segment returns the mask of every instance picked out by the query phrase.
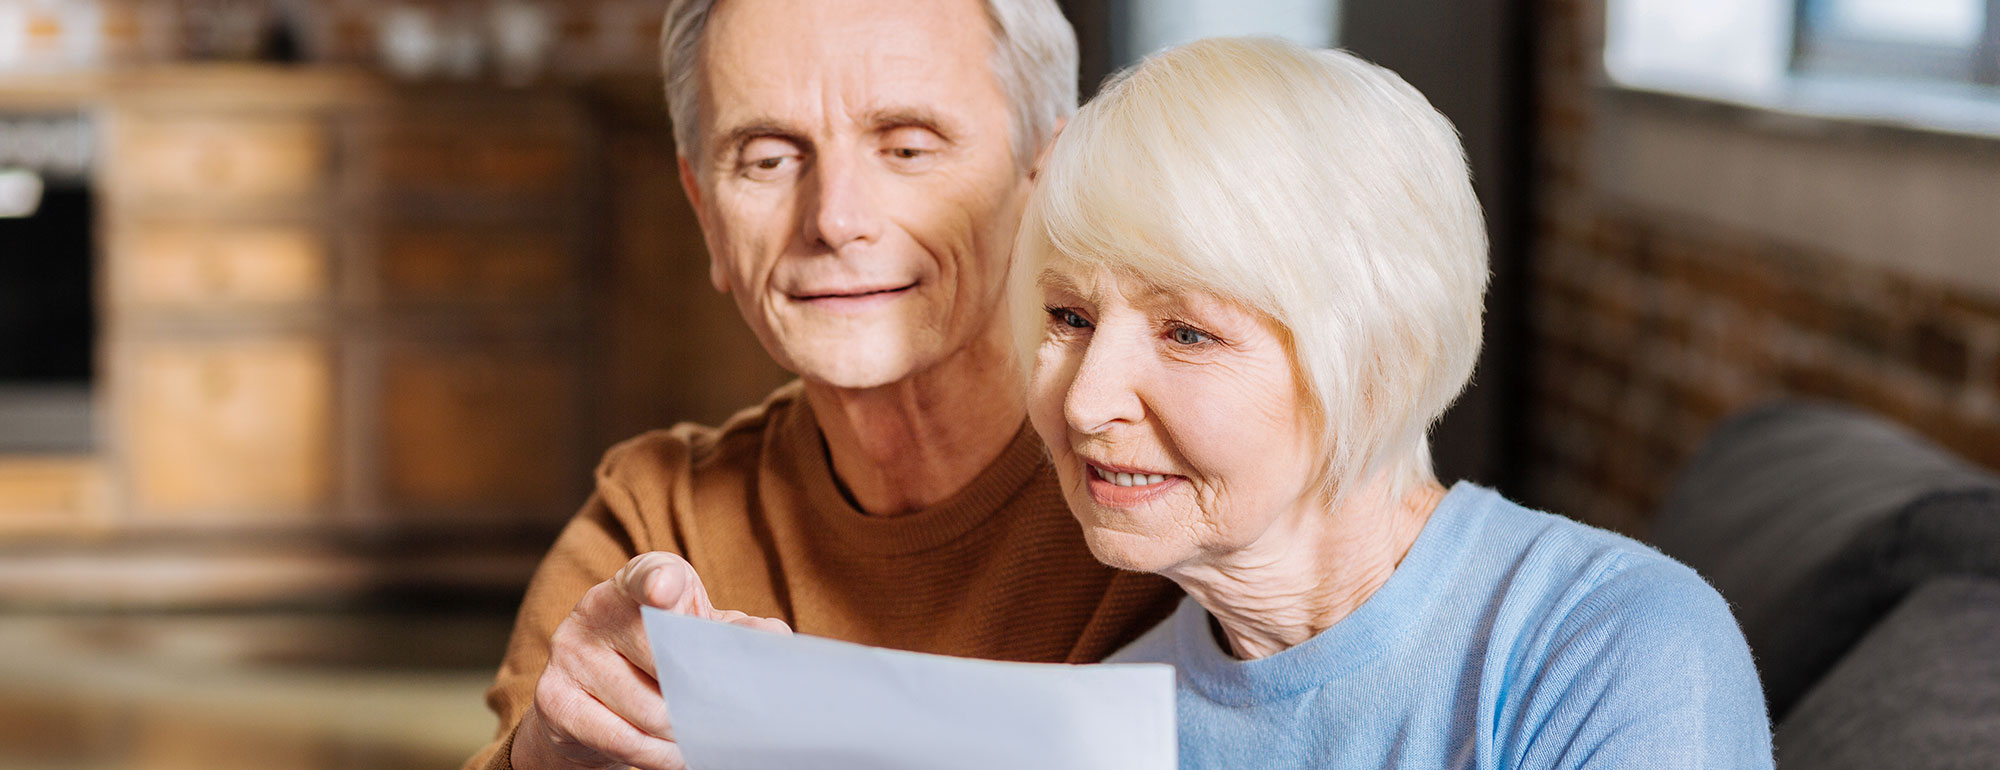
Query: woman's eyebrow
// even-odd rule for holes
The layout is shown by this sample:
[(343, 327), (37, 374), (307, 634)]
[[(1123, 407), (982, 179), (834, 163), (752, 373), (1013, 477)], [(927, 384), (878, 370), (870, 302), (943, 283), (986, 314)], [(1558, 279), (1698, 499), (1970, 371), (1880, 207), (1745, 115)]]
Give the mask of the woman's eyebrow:
[(1143, 283), (1127, 294), (1130, 302), (1135, 306), (1155, 311), (1189, 311), (1199, 309), (1200, 304), (1184, 292), (1150, 283)]
[(1052, 267), (1047, 267), (1040, 272), (1036, 281), (1037, 286), (1045, 290), (1066, 292), (1080, 297), (1087, 296), (1086, 292), (1067, 274)]
[(1148, 286), (1135, 292), (1131, 299), (1133, 305), (1148, 312), (1168, 316), (1178, 316), (1184, 321), (1202, 323), (1230, 324), (1255, 315), (1255, 312), (1233, 302), (1199, 292), (1192, 293), (1156, 286)]

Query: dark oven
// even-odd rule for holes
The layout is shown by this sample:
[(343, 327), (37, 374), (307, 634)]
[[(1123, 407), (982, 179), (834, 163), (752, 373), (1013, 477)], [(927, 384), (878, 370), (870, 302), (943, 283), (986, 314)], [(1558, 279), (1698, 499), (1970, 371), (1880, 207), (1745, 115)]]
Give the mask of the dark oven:
[(0, 452), (66, 452), (87, 450), (91, 443), (90, 411), (96, 324), (93, 291), (94, 255), (93, 195), (90, 187), (92, 148), (91, 120), (80, 112), (0, 113)]

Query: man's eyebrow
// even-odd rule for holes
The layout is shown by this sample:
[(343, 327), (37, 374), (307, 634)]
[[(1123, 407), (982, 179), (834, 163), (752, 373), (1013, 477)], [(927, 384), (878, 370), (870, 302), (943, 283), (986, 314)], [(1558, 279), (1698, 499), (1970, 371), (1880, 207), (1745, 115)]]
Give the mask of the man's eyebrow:
[(808, 143), (804, 139), (803, 133), (790, 126), (774, 121), (754, 121), (738, 125), (722, 133), (719, 141), (714, 144), (719, 158), (740, 149), (742, 145), (753, 139), (767, 137), (783, 139), (804, 146)]
[(874, 110), (867, 114), (867, 125), (878, 131), (884, 131), (896, 128), (907, 127), (923, 128), (949, 140), (956, 135), (955, 126), (951, 121), (933, 110), (917, 106), (898, 106)]

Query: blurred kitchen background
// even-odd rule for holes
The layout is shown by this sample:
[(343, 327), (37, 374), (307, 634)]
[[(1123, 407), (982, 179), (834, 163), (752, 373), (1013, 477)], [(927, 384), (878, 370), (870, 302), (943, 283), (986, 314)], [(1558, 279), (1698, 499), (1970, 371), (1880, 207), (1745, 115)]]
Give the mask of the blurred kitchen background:
[[(0, 766), (11, 768), (406, 768), (454, 766), (493, 729), (480, 701), (529, 570), (588, 490), (594, 460), (611, 442), (681, 420), (716, 422), (784, 380), (707, 280), (702, 242), (679, 191), (656, 70), (659, 0), (363, 2), (347, 0), (0, 0)], [(1673, 472), (1722, 416), (1780, 393), (1833, 399), (1886, 416), (1991, 469), (2000, 458), (2000, 0), (1076, 0), (1064, 3), (1083, 42), (1085, 94), (1109, 72), (1160, 46), (1210, 34), (1263, 33), (1346, 47), (1404, 74), (1458, 124), (1495, 238), (1488, 346), (1475, 386), (1437, 433), (1441, 471), (1600, 525), (1640, 534)]]

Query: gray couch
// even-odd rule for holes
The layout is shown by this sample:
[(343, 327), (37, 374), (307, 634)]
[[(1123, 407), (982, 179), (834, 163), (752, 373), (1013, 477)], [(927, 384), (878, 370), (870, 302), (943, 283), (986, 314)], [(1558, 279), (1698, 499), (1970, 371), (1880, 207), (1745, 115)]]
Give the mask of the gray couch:
[(1823, 403), (1780, 402), (1738, 414), (1719, 427), (1676, 479), (1655, 522), (1652, 540), (1660, 549), (1700, 571), (1732, 604), (1756, 658), (1773, 720), (1779, 764), (1784, 770), (1864, 768), (2000, 768), (2000, 480), (1880, 418)]

